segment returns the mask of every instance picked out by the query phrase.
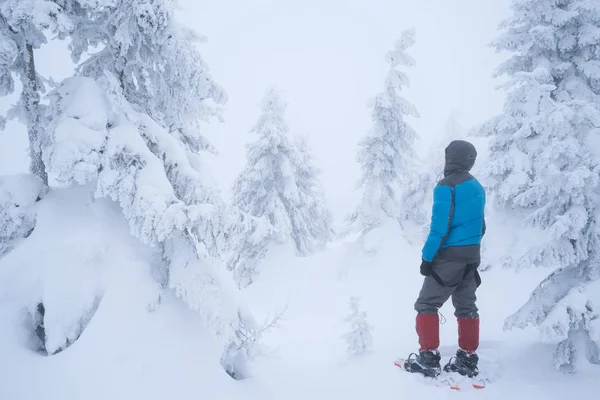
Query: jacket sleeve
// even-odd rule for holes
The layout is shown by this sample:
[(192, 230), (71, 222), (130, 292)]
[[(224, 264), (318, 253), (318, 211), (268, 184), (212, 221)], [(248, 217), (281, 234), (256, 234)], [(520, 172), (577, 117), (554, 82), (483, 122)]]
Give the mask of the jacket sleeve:
[(422, 259), (426, 261), (431, 262), (440, 248), (443, 239), (447, 234), (451, 223), (452, 203), (452, 188), (444, 185), (439, 185), (434, 189), (432, 215), (429, 235), (422, 250)]

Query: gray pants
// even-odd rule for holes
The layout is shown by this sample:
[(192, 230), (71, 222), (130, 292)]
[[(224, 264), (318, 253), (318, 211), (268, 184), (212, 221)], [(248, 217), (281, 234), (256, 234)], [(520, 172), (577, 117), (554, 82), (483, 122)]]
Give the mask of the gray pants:
[[(450, 259), (436, 258), (432, 265), (433, 271), (445, 285), (441, 285), (433, 276), (426, 276), (418, 298), (414, 306), (415, 310), (419, 313), (428, 314), (437, 314), (442, 305), (451, 297), (455, 310), (455, 317), (475, 318), (479, 317), (476, 305), (476, 292), (479, 282), (479, 277), (476, 268), (480, 263), (470, 263)], [(467, 268), (471, 269), (466, 276), (464, 275)]]

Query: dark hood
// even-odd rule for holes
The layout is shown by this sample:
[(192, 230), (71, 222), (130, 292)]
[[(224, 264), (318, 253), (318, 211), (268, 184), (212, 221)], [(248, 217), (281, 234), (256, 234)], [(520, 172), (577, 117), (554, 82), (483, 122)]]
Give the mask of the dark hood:
[(474, 165), (477, 155), (477, 151), (472, 143), (462, 140), (454, 140), (445, 148), (445, 160), (444, 175), (446, 176), (453, 172), (462, 171), (469, 172)]

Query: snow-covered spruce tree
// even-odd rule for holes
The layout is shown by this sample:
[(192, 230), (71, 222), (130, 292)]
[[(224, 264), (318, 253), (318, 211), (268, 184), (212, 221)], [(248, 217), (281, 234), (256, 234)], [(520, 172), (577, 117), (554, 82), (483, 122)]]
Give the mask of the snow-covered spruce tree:
[[(174, 18), (174, 0), (108, 0), (97, 2), (71, 0), (80, 4), (72, 9), (82, 15), (80, 26), (73, 30), (71, 47), (73, 56), (76, 61), (92, 46), (102, 43), (107, 44), (101, 51), (93, 53), (79, 68), (80, 75), (97, 79), (109, 72), (117, 78), (126, 99), (140, 111), (147, 114), (185, 145), (191, 158), (199, 150), (217, 151), (201, 133), (201, 124), (214, 116), (221, 118), (221, 111), (218, 105), (227, 102), (226, 93), (213, 79), (207, 66), (196, 49), (196, 44), (205, 40), (193, 31), (175, 23)], [(199, 187), (196, 192), (204, 190)]]
[(537, 326), (547, 340), (559, 343), (554, 358), (555, 367), (565, 371), (574, 372), (578, 344), (585, 345), (588, 361), (598, 363), (600, 302), (598, 298), (598, 280), (600, 276), (600, 245), (598, 219), (600, 155), (597, 149), (600, 121), (600, 6), (597, 2), (570, 0), (549, 1), (535, 0), (514, 0), (512, 8), (514, 15), (502, 24), (504, 32), (494, 43), (496, 49), (512, 52), (513, 56), (500, 65), (496, 75), (509, 77), (508, 94), (503, 113), (483, 125), (479, 133), (490, 138), (490, 161), (487, 180), (494, 202), (501, 210), (519, 215), (528, 229), (536, 229), (535, 242), (523, 253), (507, 258), (515, 268), (538, 266), (558, 268), (538, 286), (527, 303), (506, 321), (505, 328)]
[(390, 64), (390, 69), (385, 80), (385, 90), (369, 102), (373, 125), (368, 135), (360, 142), (358, 156), (362, 171), (360, 186), (362, 193), (362, 199), (356, 210), (350, 217), (348, 231), (365, 233), (377, 226), (386, 218), (398, 219), (400, 210), (400, 192), (412, 167), (415, 157), (413, 146), (417, 134), (405, 120), (406, 116), (420, 117), (413, 105), (399, 95), (400, 90), (409, 85), (409, 79), (405, 73), (396, 68), (401, 67), (413, 67), (416, 61), (405, 51), (415, 43), (415, 30), (411, 29), (403, 32), (394, 49), (385, 55), (386, 62)]
[[(236, 331), (241, 326), (255, 326), (252, 317), (237, 301), (234, 293), (237, 289), (219, 261), (218, 253), (225, 234), (231, 230), (230, 221), (235, 219), (234, 210), (220, 203), (193, 203), (182, 199), (177, 193), (177, 183), (168, 178), (166, 165), (168, 160), (190, 176), (194, 170), (186, 154), (185, 146), (144, 113), (136, 112), (121, 94), (119, 82), (110, 75), (97, 81), (82, 76), (66, 79), (51, 95), (50, 114), (54, 116), (49, 127), (49, 142), (44, 154), (50, 177), (61, 183), (68, 184), (91, 185), (97, 198), (110, 198), (120, 205), (135, 237), (160, 249), (166, 268), (166, 286), (171, 289), (204, 318), (207, 326), (223, 340), (225, 351), (222, 362), (232, 376), (243, 378), (245, 373), (236, 370), (241, 346), (252, 343), (237, 343)], [(167, 149), (164, 160), (153, 153), (154, 149)], [(45, 318), (53, 318), (51, 309), (45, 308)], [(232, 352), (236, 352), (235, 362), (231, 362)], [(59, 349), (46, 349), (51, 354)]]
[(350, 325), (350, 331), (342, 336), (347, 345), (347, 350), (350, 355), (360, 355), (372, 349), (373, 345), (373, 339), (371, 333), (373, 327), (367, 322), (367, 312), (360, 310), (360, 298), (352, 296), (349, 301), (351, 312), (344, 320), (346, 322)]
[[(262, 114), (251, 132), (257, 135), (258, 139), (247, 146), (247, 165), (233, 183), (233, 204), (252, 216), (265, 219), (276, 229), (276, 235), (262, 236), (261, 240), (243, 243), (229, 263), (229, 268), (233, 271), (240, 286), (246, 286), (252, 282), (252, 277), (257, 273), (256, 269), (257, 263), (267, 251), (270, 244), (292, 242), (298, 255), (306, 255), (320, 248), (330, 238), (329, 215), (324, 204), (324, 198), (318, 188), (316, 178), (316, 172), (306, 148), (299, 148), (289, 136), (289, 129), (285, 120), (285, 110), (287, 106), (275, 89), (269, 89), (261, 103)], [(315, 221), (318, 217), (322, 221)]]
[[(5, 96), (14, 93), (15, 89), (14, 75), (20, 79), (21, 91), (18, 102), (9, 112), (8, 118), (17, 118), (27, 126), (29, 143), (30, 163), (30, 171), (41, 179), (43, 183), (47, 185), (47, 176), (41, 154), (41, 145), (44, 135), (43, 123), (40, 116), (43, 111), (40, 102), (40, 95), (45, 89), (44, 81), (39, 75), (36, 69), (34, 51), (47, 42), (45, 32), (49, 31), (62, 37), (69, 32), (72, 26), (69, 20), (64, 14), (62, 9), (55, 1), (39, 0), (0, 0), (0, 95)], [(6, 121), (5, 116), (0, 116), (0, 128), (4, 129)]]
[[(70, 11), (76, 25), (71, 37), (71, 49), (76, 60), (91, 46), (101, 45), (102, 50), (92, 54), (78, 69), (78, 76), (66, 80), (49, 95), (51, 102), (47, 115), (49, 136), (43, 150), (44, 159), (51, 177), (62, 184), (92, 186), (96, 197), (112, 199), (120, 205), (135, 237), (158, 248), (164, 261), (166, 279), (163, 283), (203, 316), (209, 328), (223, 340), (224, 351), (221, 363), (231, 376), (240, 379), (246, 376), (243, 354), (251, 343), (240, 342), (238, 331), (254, 326), (253, 318), (238, 302), (234, 293), (237, 289), (218, 259), (230, 236), (249, 230), (268, 231), (262, 228), (262, 222), (225, 205), (220, 198), (197, 152), (211, 147), (200, 133), (201, 123), (220, 111), (213, 105), (225, 102), (225, 93), (212, 79), (196, 49), (194, 35), (174, 22), (172, 1), (120, 1), (102, 2), (70, 1)], [(51, 310), (45, 309), (46, 318)]]

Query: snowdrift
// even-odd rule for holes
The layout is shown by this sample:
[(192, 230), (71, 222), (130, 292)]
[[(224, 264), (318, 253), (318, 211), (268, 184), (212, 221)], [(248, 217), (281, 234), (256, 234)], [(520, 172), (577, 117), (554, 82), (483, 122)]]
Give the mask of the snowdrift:
[[(162, 398), (173, 396), (186, 398), (192, 393), (223, 393), (224, 398), (236, 396), (236, 387), (219, 363), (222, 349), (216, 338), (207, 331), (201, 317), (172, 295), (162, 291), (153, 275), (153, 267), (158, 261), (155, 253), (130, 235), (128, 225), (116, 204), (105, 200), (94, 200), (89, 187), (52, 190), (37, 206), (37, 227), (30, 236), (0, 261), (0, 283), (3, 289), (0, 295), (0, 351), (3, 355), (0, 365), (0, 399), (14, 400), (35, 398), (88, 399)], [(35, 334), (35, 317), (38, 304), (44, 304), (46, 347), (49, 353), (60, 353), (46, 358), (38, 351), (40, 343)]]

